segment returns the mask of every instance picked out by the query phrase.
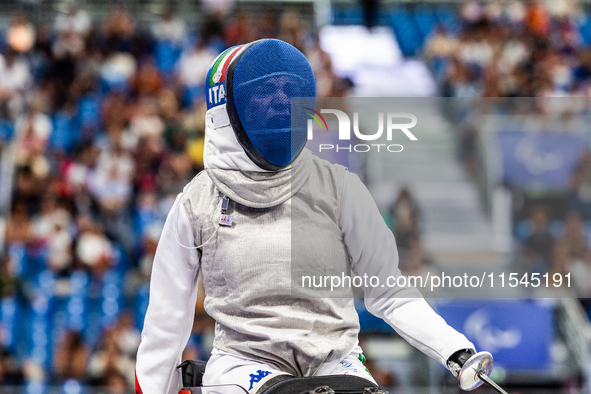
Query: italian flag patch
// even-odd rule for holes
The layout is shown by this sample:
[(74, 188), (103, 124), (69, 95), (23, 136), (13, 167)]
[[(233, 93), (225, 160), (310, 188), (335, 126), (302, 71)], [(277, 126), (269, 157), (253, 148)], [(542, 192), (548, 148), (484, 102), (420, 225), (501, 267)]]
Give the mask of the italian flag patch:
[(225, 81), (228, 68), (231, 61), (236, 55), (244, 46), (244, 45), (234, 47), (230, 48), (225, 51), (217, 58), (212, 67), (209, 75), (208, 84), (210, 87), (218, 83)]

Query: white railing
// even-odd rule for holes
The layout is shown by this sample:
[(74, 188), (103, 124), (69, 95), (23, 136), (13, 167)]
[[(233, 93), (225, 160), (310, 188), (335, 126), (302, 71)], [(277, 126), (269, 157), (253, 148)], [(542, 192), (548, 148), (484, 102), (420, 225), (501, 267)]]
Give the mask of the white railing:
[(575, 299), (568, 298), (560, 299), (560, 324), (566, 339), (567, 345), (575, 357), (585, 381), (583, 391), (586, 394), (591, 394), (591, 324), (579, 302)]

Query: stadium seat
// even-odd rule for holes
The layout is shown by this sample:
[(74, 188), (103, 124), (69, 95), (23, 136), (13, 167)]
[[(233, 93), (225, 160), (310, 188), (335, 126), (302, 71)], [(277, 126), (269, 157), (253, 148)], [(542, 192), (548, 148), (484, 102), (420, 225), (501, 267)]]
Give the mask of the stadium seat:
[(0, 338), (1, 342), (0, 343), (3, 348), (14, 351), (16, 346), (16, 332), (19, 328), (19, 303), (16, 296), (12, 294), (12, 296), (3, 297), (0, 301), (0, 324), (3, 328), (3, 334)]
[(122, 275), (116, 270), (111, 270), (104, 275), (102, 289), (101, 312), (101, 323), (103, 327), (107, 327), (113, 324), (116, 320), (121, 310), (121, 298), (122, 300), (121, 291), (121, 279)]
[(145, 283), (140, 287), (136, 296), (135, 307), (135, 318), (136, 326), (139, 330), (143, 330), (143, 325), (145, 314), (147, 310), (149, 298), (149, 283)]
[(357, 312), (359, 316), (360, 328), (360, 334), (388, 334), (393, 335), (394, 331), (386, 322), (370, 313), (365, 307), (363, 300), (359, 299), (355, 299), (355, 307)]
[(24, 248), (24, 255), (22, 261), (22, 271), (21, 278), (26, 281), (32, 281), (34, 282), (39, 280), (39, 276), (46, 268), (47, 264), (47, 255), (48, 251), (46, 247), (40, 247), (36, 248)]
[(391, 24), (403, 54), (408, 57), (415, 56), (421, 45), (421, 38), (413, 17), (410, 16), (407, 11), (402, 8), (397, 8), (390, 14), (390, 22)]
[(425, 41), (434, 30), (437, 24), (437, 20), (432, 9), (427, 6), (422, 6), (413, 12), (412, 14), (414, 17), (419, 32), (421, 36), (421, 47)]
[(170, 75), (174, 70), (181, 53), (182, 47), (174, 42), (167, 40), (162, 40), (157, 42), (154, 48), (154, 57), (156, 61), (156, 64), (160, 71), (165, 75)]
[(0, 142), (6, 141), (10, 141), (12, 139), (14, 132), (14, 124), (13, 122), (6, 119), (0, 119)]
[(435, 8), (435, 16), (440, 24), (445, 27), (447, 31), (453, 34), (457, 34), (460, 29), (460, 23), (456, 14), (453, 8), (445, 6)]
[(59, 111), (52, 118), (53, 131), (50, 137), (50, 145), (51, 149), (64, 152), (71, 153), (78, 142), (79, 132), (80, 130), (76, 120), (75, 114), (72, 114), (65, 111)]
[(53, 288), (51, 281), (48, 275), (40, 275), (40, 277), (44, 277), (46, 281), (40, 288), (40, 292), (33, 298), (32, 304), (29, 329), (29, 347), (28, 356), (38, 363), (42, 365), (46, 368), (49, 368), (51, 363), (51, 322), (50, 305), (52, 301), (52, 295), (47, 293), (48, 288)]
[(70, 277), (70, 294), (67, 306), (67, 324), (68, 328), (79, 332), (83, 330), (87, 317), (87, 306), (85, 300), (88, 293), (89, 274), (83, 271), (75, 271)]
[(89, 94), (81, 97), (78, 103), (79, 112), (80, 120), (81, 125), (84, 130), (98, 130), (100, 126), (100, 108), (101, 102), (100, 97), (96, 94)]
[(203, 100), (205, 96), (205, 84), (201, 85), (189, 86), (185, 87), (185, 91), (183, 97), (182, 104), (184, 108), (190, 107), (198, 101)]
[(25, 245), (18, 243), (10, 243), (7, 248), (7, 252), (10, 259), (13, 265), (14, 274), (20, 277), (26, 276), (26, 270), (27, 266), (26, 261), (26, 249)]
[(47, 385), (43, 382), (36, 380), (34, 381), (28, 382), (25, 387), (24, 394), (43, 394), (47, 393), (48, 389)]
[(332, 15), (334, 25), (360, 25), (364, 23), (363, 18), (361, 11), (357, 5), (353, 4), (336, 4), (331, 8), (333, 8)]

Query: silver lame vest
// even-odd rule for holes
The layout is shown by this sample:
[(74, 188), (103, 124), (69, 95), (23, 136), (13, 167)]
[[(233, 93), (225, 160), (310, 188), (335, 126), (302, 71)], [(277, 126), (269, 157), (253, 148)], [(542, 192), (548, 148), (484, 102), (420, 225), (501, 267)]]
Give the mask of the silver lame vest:
[(359, 321), (350, 292), (311, 292), (301, 288), (302, 275), (347, 275), (350, 271), (350, 261), (339, 224), (346, 169), (315, 157), (306, 148), (292, 164), (291, 169), (276, 173), (248, 172), (208, 169), (187, 185), (183, 192), (182, 203), (191, 221), (195, 237), (195, 245), (200, 245), (209, 239), (218, 227), (222, 198), (225, 194), (232, 200), (228, 213), (232, 218), (232, 227), (221, 226), (211, 240), (201, 248), (201, 272), (205, 289), (205, 310), (216, 322), (214, 345), (218, 349), (247, 358), (275, 362), (286, 372), (299, 376), (312, 376), (323, 363), (341, 359), (358, 344)]

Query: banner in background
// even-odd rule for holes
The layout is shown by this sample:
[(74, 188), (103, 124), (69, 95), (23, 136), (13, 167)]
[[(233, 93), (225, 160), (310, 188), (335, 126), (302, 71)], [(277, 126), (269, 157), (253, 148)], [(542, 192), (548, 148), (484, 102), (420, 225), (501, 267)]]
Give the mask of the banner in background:
[(553, 307), (528, 300), (518, 301), (455, 301), (447, 303), (438, 303), (437, 308), (438, 313), (453, 327), (464, 334), (476, 347), (477, 351), (489, 351), (494, 356), (495, 364), (505, 368), (520, 369), (544, 369), (548, 367), (550, 362), (550, 349), (553, 337)]
[(502, 172), (503, 181), (512, 186), (527, 189), (535, 188), (552, 189), (564, 189), (568, 187), (571, 176), (579, 160), (587, 145), (585, 140), (581, 135), (567, 133), (531, 132), (513, 132), (503, 131), (497, 133), (499, 152), (501, 156)]

